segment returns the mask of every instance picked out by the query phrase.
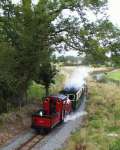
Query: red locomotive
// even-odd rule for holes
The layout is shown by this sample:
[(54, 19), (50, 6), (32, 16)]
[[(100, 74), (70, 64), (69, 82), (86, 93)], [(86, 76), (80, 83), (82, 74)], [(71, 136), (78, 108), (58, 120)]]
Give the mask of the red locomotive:
[(47, 131), (48, 131), (54, 127), (56, 125), (63, 121), (67, 113), (68, 115), (72, 110), (72, 103), (68, 97), (64, 95), (60, 94), (59, 95), (55, 95), (46, 97), (44, 101), (43, 102), (43, 108), (38, 111), (32, 115), (32, 128), (33, 128), (37, 130), (39, 130), (43, 129)]

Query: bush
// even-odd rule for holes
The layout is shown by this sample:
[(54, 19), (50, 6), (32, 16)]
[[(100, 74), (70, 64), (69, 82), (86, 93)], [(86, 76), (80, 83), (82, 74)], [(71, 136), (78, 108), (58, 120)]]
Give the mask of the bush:
[(110, 144), (109, 149), (110, 150), (120, 150), (120, 139), (119, 139), (115, 141)]

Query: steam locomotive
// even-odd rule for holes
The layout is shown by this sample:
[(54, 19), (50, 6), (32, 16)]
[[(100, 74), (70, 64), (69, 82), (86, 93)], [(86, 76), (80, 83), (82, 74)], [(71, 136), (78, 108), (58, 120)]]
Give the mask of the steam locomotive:
[(32, 115), (32, 128), (33, 128), (38, 131), (43, 130), (46, 132), (50, 131), (50, 130), (58, 124), (64, 121), (64, 117), (65, 118), (67, 114), (71, 113), (71, 112), (76, 110), (80, 105), (82, 101), (83, 97), (83, 96), (87, 95), (87, 88), (86, 84), (83, 84), (82, 86), (78, 88), (72, 87), (68, 88), (64, 88), (59, 94), (55, 95), (51, 95), (46, 97), (43, 101), (43, 105), (42, 109), (39, 110)]

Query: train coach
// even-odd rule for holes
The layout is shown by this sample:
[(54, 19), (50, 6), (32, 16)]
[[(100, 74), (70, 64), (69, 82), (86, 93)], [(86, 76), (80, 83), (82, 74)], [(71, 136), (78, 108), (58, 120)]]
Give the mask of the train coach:
[(87, 85), (85, 83), (83, 84), (79, 87), (73, 86), (64, 88), (62, 91), (59, 92), (65, 95), (70, 99), (72, 103), (72, 108), (74, 112), (78, 107), (79, 109), (79, 107), (82, 102), (84, 96), (87, 96)]
[(43, 108), (36, 112), (32, 115), (32, 128), (37, 129), (35, 130), (39, 131), (44, 129), (44, 131), (48, 131), (58, 124), (62, 122), (67, 114), (69, 114), (72, 110), (72, 103), (68, 97), (64, 95), (60, 94), (57, 95), (49, 96), (44, 99), (43, 104)]

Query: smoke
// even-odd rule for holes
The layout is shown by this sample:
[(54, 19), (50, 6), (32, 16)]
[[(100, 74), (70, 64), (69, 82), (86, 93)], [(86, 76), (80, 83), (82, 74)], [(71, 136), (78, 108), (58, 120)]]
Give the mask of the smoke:
[(76, 68), (74, 72), (72, 74), (69, 80), (66, 82), (64, 87), (66, 88), (70, 88), (74, 87), (75, 88), (79, 88), (85, 83), (85, 79), (88, 75), (91, 70), (89, 67), (79, 67), (77, 68)]
[[(69, 76), (71, 76), (69, 80), (65, 83), (65, 88), (79, 88), (86, 82), (85, 80), (88, 75), (89, 75), (90, 71), (92, 71), (92, 68), (83, 66), (79, 66), (81, 67), (76, 68), (74, 72)], [(86, 111), (82, 111), (83, 109), (81, 111), (81, 108), (79, 112), (75, 112), (71, 114), (66, 116), (65, 120), (64, 120), (65, 122), (72, 121), (76, 120), (76, 119), (81, 117), (88, 114), (87, 113)], [(82, 106), (81, 106), (82, 108), (84, 107)]]
[(86, 111), (82, 111), (80, 112), (74, 113), (70, 115), (67, 115), (64, 121), (65, 122), (72, 121), (76, 120), (76, 119), (81, 117), (87, 115), (87, 112)]

